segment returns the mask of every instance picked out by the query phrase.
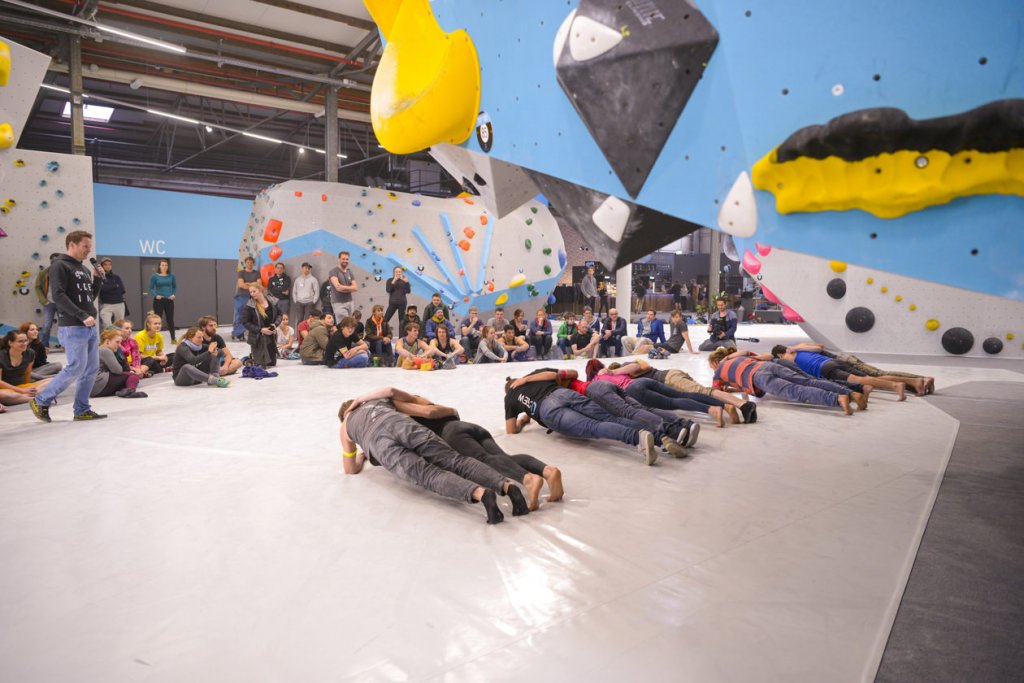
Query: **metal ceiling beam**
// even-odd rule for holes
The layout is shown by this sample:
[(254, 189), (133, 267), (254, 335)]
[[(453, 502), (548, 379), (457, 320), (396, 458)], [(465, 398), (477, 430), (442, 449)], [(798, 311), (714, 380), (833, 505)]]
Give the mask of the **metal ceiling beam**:
[(306, 5), (290, 0), (253, 0), (254, 2), (316, 17), (320, 19), (326, 19), (368, 31), (376, 31), (377, 27), (374, 22), (349, 15)]

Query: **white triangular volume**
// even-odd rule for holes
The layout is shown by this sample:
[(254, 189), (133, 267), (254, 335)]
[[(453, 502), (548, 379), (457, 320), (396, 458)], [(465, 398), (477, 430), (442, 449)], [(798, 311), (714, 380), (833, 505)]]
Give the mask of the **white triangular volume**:
[(557, 67), (558, 61), (563, 51), (564, 46), (569, 34), (570, 27), (578, 9), (573, 9), (563, 21), (558, 30), (553, 45), (553, 64)]
[(593, 222), (609, 237), (616, 242), (620, 242), (629, 219), (630, 209), (627, 203), (615, 196), (608, 196), (604, 202), (596, 209), (592, 216)]
[(748, 238), (753, 236), (757, 228), (757, 209), (751, 182), (747, 172), (743, 171), (737, 178), (722, 204), (718, 216), (718, 227), (723, 231), (737, 237)]
[(569, 37), (570, 53), (575, 60), (580, 62), (589, 60), (599, 56), (615, 47), (624, 38), (620, 32), (585, 16), (579, 16), (574, 19)]

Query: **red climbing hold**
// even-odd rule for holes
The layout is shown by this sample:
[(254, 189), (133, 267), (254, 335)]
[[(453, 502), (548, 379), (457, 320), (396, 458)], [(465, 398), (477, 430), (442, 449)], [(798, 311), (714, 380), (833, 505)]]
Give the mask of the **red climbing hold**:
[(488, 223), (488, 219), (486, 215), (481, 215), (480, 218), (480, 224), (486, 226)]
[(295, 191), (294, 194), (295, 197), (297, 197), (301, 198), (303, 195), (304, 194), (300, 191)]
[(466, 197), (464, 197), (463, 200), (466, 204), (473, 205), (474, 203), (470, 198)]
[(321, 197), (322, 202), (326, 202), (327, 200), (327, 196), (326, 194), (322, 194)]
[(264, 241), (274, 243), (278, 241), (283, 225), (281, 221), (276, 219), (270, 219), (267, 224), (263, 236)]
[(283, 253), (283, 249), (276, 245), (271, 248), (269, 252), (269, 256), (272, 261), (277, 261)]
[(494, 282), (492, 280), (490, 283), (489, 281), (487, 288), (489, 292), (493, 292), (495, 288)]
[(275, 267), (273, 263), (269, 263), (264, 265), (260, 268), (260, 274), (261, 280), (264, 286), (267, 286), (269, 279), (275, 273)]

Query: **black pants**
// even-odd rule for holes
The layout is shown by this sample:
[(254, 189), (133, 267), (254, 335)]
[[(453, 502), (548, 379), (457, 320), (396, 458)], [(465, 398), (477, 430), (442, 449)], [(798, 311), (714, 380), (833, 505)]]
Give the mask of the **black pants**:
[(538, 333), (534, 334), (531, 334), (529, 340), (531, 344), (535, 349), (538, 358), (544, 358), (550, 353), (552, 345), (552, 337), (550, 334), (542, 333)]
[(174, 352), (169, 354), (166, 354), (168, 359), (166, 365), (161, 365), (160, 361), (153, 357), (147, 357), (145, 356), (140, 359), (141, 364), (149, 369), (152, 374), (158, 374), (164, 372), (166, 368), (173, 367)]
[(498, 446), (489, 432), (484, 428), (476, 424), (459, 420), (446, 423), (441, 434), (442, 439), (459, 454), (479, 460), (509, 479), (522, 483), (527, 472), (542, 476), (546, 464), (531, 456), (526, 454), (509, 455)]
[(402, 304), (389, 304), (384, 314), (384, 322), (390, 324), (391, 317), (397, 312), (399, 316), (400, 322), (408, 306), (403, 302)]
[(169, 333), (173, 344), (176, 339), (174, 319), (174, 301), (166, 298), (153, 300), (153, 312), (164, 319), (164, 327)]

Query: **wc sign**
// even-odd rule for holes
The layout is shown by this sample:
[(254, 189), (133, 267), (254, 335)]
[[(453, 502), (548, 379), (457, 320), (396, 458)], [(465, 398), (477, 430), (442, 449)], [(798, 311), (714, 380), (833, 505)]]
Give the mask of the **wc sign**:
[(144, 255), (166, 255), (166, 242), (163, 240), (139, 240), (140, 252)]

